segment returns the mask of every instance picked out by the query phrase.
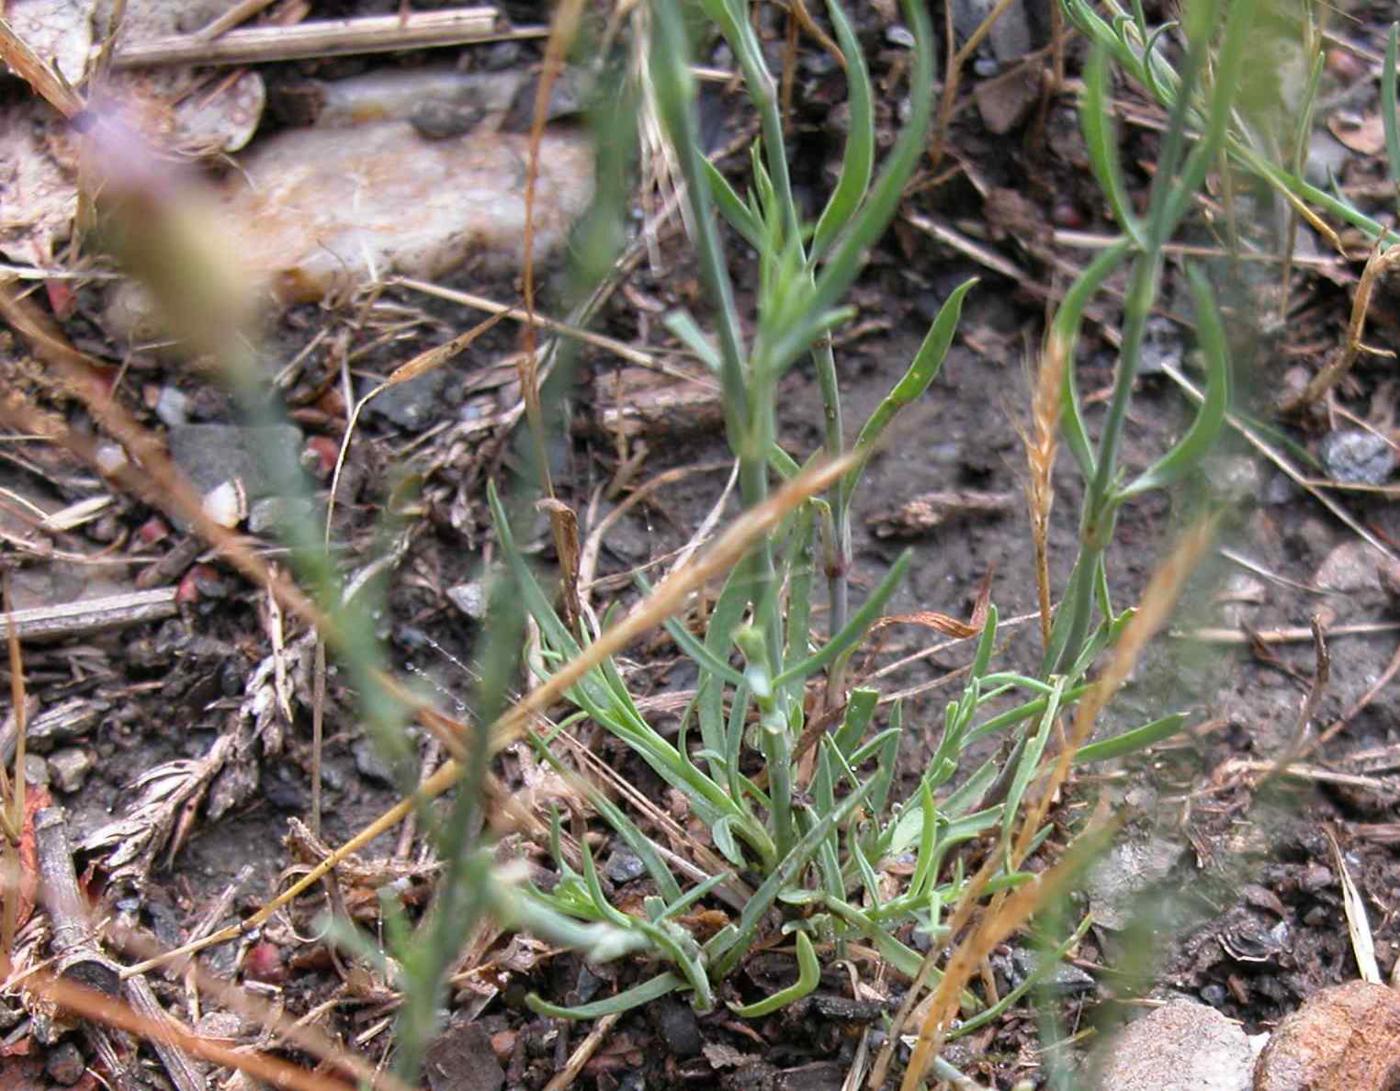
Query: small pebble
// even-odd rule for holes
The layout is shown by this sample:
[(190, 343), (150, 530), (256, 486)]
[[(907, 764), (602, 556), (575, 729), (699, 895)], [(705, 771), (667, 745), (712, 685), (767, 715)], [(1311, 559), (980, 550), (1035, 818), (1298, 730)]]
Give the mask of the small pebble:
[(659, 1035), (672, 1055), (681, 1058), (693, 1057), (699, 1054), (704, 1043), (695, 1012), (690, 1004), (668, 997), (655, 1004), (651, 1013)]
[(153, 410), (160, 421), (169, 427), (183, 426), (188, 423), (190, 401), (188, 396), (175, 387), (162, 386)]
[(908, 49), (913, 49), (916, 44), (916, 40), (912, 32), (906, 27), (901, 24), (893, 24), (886, 29), (885, 38), (890, 43)]
[(71, 747), (56, 750), (48, 757), (47, 764), (50, 781), (57, 791), (64, 794), (72, 794), (80, 789), (94, 765), (93, 756), (85, 749)]
[(86, 1066), (83, 1056), (76, 1045), (65, 1040), (50, 1050), (45, 1061), (45, 1072), (54, 1082), (64, 1086), (74, 1086), (83, 1076)]
[(393, 774), (390, 768), (382, 759), (371, 739), (362, 737), (351, 744), (352, 755), (356, 769), (366, 780), (381, 786), (392, 787), (394, 782)]
[(1330, 433), (1323, 439), (1319, 449), (1320, 457), (1329, 476), (1334, 481), (1346, 484), (1380, 485), (1385, 483), (1396, 467), (1397, 459), (1395, 449), (1384, 437), (1363, 429), (1339, 429)]
[(1201, 988), (1200, 993), (1201, 999), (1214, 1008), (1219, 1008), (1227, 1001), (1228, 993), (1224, 986), (1217, 983), (1211, 983)]
[(1153, 316), (1147, 320), (1140, 356), (1139, 375), (1161, 374), (1167, 365), (1177, 369), (1182, 365), (1185, 349), (1180, 329), (1174, 321), (1162, 316)]
[(461, 136), (471, 131), (483, 117), (483, 111), (478, 107), (439, 98), (430, 98), (421, 103), (413, 110), (410, 121), (420, 136), (430, 140), (442, 140)]
[(645, 863), (627, 848), (617, 847), (611, 854), (604, 868), (607, 877), (616, 883), (627, 883), (639, 878), (646, 873)]
[(452, 586), (446, 592), (448, 599), (460, 612), (473, 620), (479, 621), (485, 618), (487, 610), (487, 593), (481, 581), (469, 581)]
[(47, 786), (50, 781), (49, 767), (45, 759), (39, 754), (31, 752), (26, 754), (25, 767), (26, 783), (37, 787)]
[(233, 1011), (209, 1011), (202, 1015), (195, 1028), (201, 1037), (230, 1040), (238, 1038), (244, 1032), (244, 1019)]

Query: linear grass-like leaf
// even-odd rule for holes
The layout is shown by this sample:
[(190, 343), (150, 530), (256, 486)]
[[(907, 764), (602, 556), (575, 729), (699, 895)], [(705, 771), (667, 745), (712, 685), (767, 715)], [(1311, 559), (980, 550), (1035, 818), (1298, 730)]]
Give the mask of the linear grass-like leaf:
[(902, 553), (879, 584), (845, 626), (815, 653), (781, 672), (773, 681), (774, 688), (779, 689), (795, 679), (805, 679), (857, 644), (878, 617), (885, 604), (906, 573), (912, 557), (912, 550), (907, 550)]
[(833, 741), (840, 752), (848, 757), (863, 737), (870, 723), (879, 700), (879, 691), (869, 687), (858, 687), (849, 694), (842, 724), (833, 734)]
[(686, 199), (690, 207), (699, 268), (717, 312), (727, 430), (732, 442), (745, 435), (748, 403), (743, 361), (746, 355), (728, 268), (710, 212), (714, 205), (694, 111), (694, 78), (689, 67), (690, 51), (679, 6), (670, 0), (654, 0), (650, 8), (655, 18), (649, 62), (659, 115), (686, 181)]
[(1206, 367), (1207, 383), (1204, 399), (1187, 433), (1169, 452), (1118, 493), (1119, 499), (1126, 499), (1178, 481), (1201, 461), (1214, 445), (1227, 417), (1231, 391), (1228, 345), (1222, 320), (1204, 276), (1192, 266), (1187, 273), (1195, 303), (1199, 339)]
[(754, 940), (757, 925), (775, 901), (780, 891), (796, 878), (799, 871), (805, 867), (830, 832), (846, 820), (855, 809), (863, 803), (870, 787), (869, 782), (843, 799), (834, 810), (819, 818), (776, 867), (772, 868), (743, 911), (732, 932), (722, 931), (705, 946), (715, 978), (723, 978), (735, 967)]
[(921, 397), (939, 374), (955, 335), (966, 295), (980, 280), (973, 276), (955, 288), (943, 303), (920, 347), (904, 374), (872, 413), (857, 435), (855, 451), (866, 455), (849, 471), (843, 484), (848, 494), (854, 491), (868, 461), (868, 454), (898, 412)]
[[(662, 896), (668, 900), (680, 900), (682, 892), (671, 871), (662, 861), (651, 842), (631, 820), (622, 809), (615, 804), (588, 778), (580, 776), (577, 780), (589, 802), (599, 814), (618, 834), (643, 863)], [(545, 762), (561, 773), (565, 770), (564, 763), (555, 755), (545, 739), (532, 735), (528, 737), (535, 744), (534, 748)]]
[(931, 32), (927, 5), (920, 0), (904, 0), (903, 7), (915, 39), (914, 60), (910, 82), (911, 112), (868, 197), (844, 231), (838, 236), (810, 294), (809, 308), (778, 339), (772, 349), (775, 370), (780, 370), (804, 351), (825, 327), (831, 307), (853, 282), (864, 262), (865, 252), (883, 232), (895, 214), (907, 182), (922, 155), (932, 109), (933, 63)]
[(1092, 763), (1122, 757), (1146, 749), (1179, 733), (1186, 722), (1186, 716), (1178, 712), (1108, 738), (1088, 743), (1078, 749), (1074, 758), (1076, 764)]
[(708, 180), (716, 207), (725, 220), (756, 250), (761, 250), (764, 243), (764, 231), (758, 216), (738, 195), (722, 172), (707, 158), (702, 158), (703, 170)]
[(838, 0), (828, 0), (828, 10), (837, 39), (847, 62), (849, 128), (838, 181), (817, 224), (813, 238), (811, 261), (820, 261), (839, 233), (848, 223), (868, 191), (873, 171), (875, 139), (875, 124), (870, 80), (862, 49)]
[(689, 312), (683, 309), (670, 312), (663, 317), (662, 321), (665, 328), (681, 341), (685, 347), (695, 354), (708, 369), (717, 374), (721, 372), (722, 362), (719, 352), (705, 335)]
[(683, 985), (683, 979), (676, 974), (668, 971), (605, 999), (571, 1007), (556, 1005), (544, 1000), (535, 993), (526, 995), (526, 1004), (535, 1013), (546, 1017), (574, 1021), (596, 1019), (606, 1015), (619, 1014), (659, 999)]
[(1096, 459), (1080, 405), (1076, 379), (1075, 358), (1079, 331), (1085, 308), (1110, 275), (1117, 270), (1133, 251), (1133, 241), (1125, 238), (1106, 249), (1089, 264), (1069, 289), (1056, 312), (1052, 325), (1047, 351), (1064, 353), (1064, 377), (1061, 390), (1061, 426), (1065, 441), (1085, 478), (1092, 479), (1096, 469)]
[(772, 1013), (806, 996), (815, 989), (820, 979), (820, 967), (812, 942), (805, 931), (798, 931), (796, 935), (796, 956), (799, 969), (798, 980), (792, 985), (777, 991), (765, 998), (747, 1005), (729, 1004), (730, 1009), (741, 1018), (758, 1018)]
[(1119, 156), (1119, 144), (1108, 106), (1108, 59), (1106, 46), (1095, 42), (1091, 48), (1089, 60), (1084, 73), (1085, 92), (1080, 112), (1082, 129), (1092, 170), (1121, 228), (1139, 245), (1143, 245), (1142, 229), (1132, 209), (1123, 176)]

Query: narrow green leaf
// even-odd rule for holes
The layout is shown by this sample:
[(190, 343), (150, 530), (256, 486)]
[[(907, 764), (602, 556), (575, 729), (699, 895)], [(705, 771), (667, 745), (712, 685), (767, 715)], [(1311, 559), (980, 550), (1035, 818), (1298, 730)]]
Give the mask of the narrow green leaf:
[(1180, 732), (1186, 721), (1184, 714), (1173, 714), (1106, 739), (1098, 740), (1082, 746), (1075, 755), (1075, 763), (1092, 763), (1125, 756), (1152, 746)]
[(906, 550), (899, 557), (881, 582), (843, 628), (815, 653), (784, 671), (774, 679), (774, 688), (779, 689), (795, 679), (805, 679), (860, 642), (871, 624), (878, 618), (885, 603), (904, 577), (912, 556), (912, 551)]
[(847, 474), (844, 486), (848, 494), (853, 491), (864, 469), (870, 452), (897, 412), (922, 396), (940, 372), (955, 334), (966, 295), (980, 280), (974, 276), (956, 287), (943, 303), (913, 360), (902, 377), (872, 413), (858, 434), (854, 450), (862, 458)]
[(764, 241), (763, 230), (760, 222), (751, 209), (732, 188), (728, 180), (708, 158), (702, 158), (701, 163), (717, 207), (724, 219), (756, 250), (761, 249)]
[[(911, 112), (868, 197), (844, 231), (836, 238), (811, 294), (808, 313), (824, 315), (853, 282), (865, 260), (866, 250), (879, 238), (897, 211), (906, 184), (924, 151), (932, 107), (933, 67), (932, 36), (927, 5), (921, 0), (904, 0), (903, 9), (916, 41), (909, 93)], [(809, 322), (789, 326), (773, 346), (774, 367), (780, 370), (799, 356), (823, 328), (823, 322)]]
[(527, 994), (526, 1003), (536, 1014), (548, 1017), (569, 1020), (587, 1020), (624, 1012), (659, 999), (681, 986), (683, 982), (679, 976), (669, 971), (605, 999), (572, 1007), (559, 1006), (548, 1002), (533, 993)]
[(873, 716), (879, 697), (879, 691), (868, 687), (858, 687), (849, 694), (842, 724), (834, 734), (833, 740), (838, 750), (848, 757), (863, 737)]
[(828, 9), (838, 42), (847, 62), (849, 128), (838, 182), (818, 222), (813, 239), (811, 260), (815, 262), (824, 256), (839, 233), (848, 223), (868, 190), (873, 170), (875, 139), (875, 126), (871, 87), (863, 51), (838, 0), (828, 0)]
[(1108, 106), (1108, 51), (1102, 44), (1094, 43), (1091, 48), (1089, 60), (1084, 72), (1084, 98), (1080, 110), (1081, 124), (1091, 168), (1121, 228), (1141, 246), (1143, 241), (1142, 229), (1133, 211), (1122, 174), (1118, 151), (1119, 144)]
[(1126, 499), (1155, 488), (1160, 488), (1179, 480), (1202, 460), (1214, 444), (1226, 419), (1231, 391), (1228, 345), (1222, 321), (1204, 276), (1194, 267), (1187, 270), (1195, 304), (1198, 334), (1207, 372), (1207, 383), (1204, 399), (1186, 435), (1161, 459), (1118, 493), (1119, 499)]
[(1133, 252), (1133, 240), (1125, 238), (1106, 249), (1086, 267), (1065, 295), (1052, 322), (1050, 336), (1051, 350), (1064, 353), (1064, 376), (1061, 389), (1061, 428), (1067, 445), (1086, 479), (1092, 479), (1096, 470), (1095, 456), (1080, 406), (1075, 374), (1076, 352), (1079, 331), (1084, 311), (1093, 296), (1108, 278)]
[(792, 985), (756, 1002), (746, 1005), (729, 1004), (730, 1009), (742, 1018), (758, 1018), (772, 1013), (811, 993), (816, 987), (820, 979), (820, 968), (814, 948), (806, 932), (798, 931), (796, 935), (796, 953), (799, 970), (798, 980)]
[(717, 374), (722, 370), (722, 362), (719, 352), (699, 327), (692, 315), (684, 309), (667, 313), (663, 318), (663, 325), (700, 359), (707, 368)]
[(706, 946), (706, 952), (717, 979), (721, 979), (736, 966), (754, 939), (758, 923), (771, 907), (779, 892), (796, 878), (799, 872), (806, 867), (824, 839), (862, 804), (869, 789), (868, 784), (844, 798), (833, 811), (819, 818), (777, 866), (773, 868), (743, 910), (732, 934), (718, 933)]
[[(1053, 733), (1067, 679), (1059, 677), (1055, 680), (1053, 692), (1048, 696), (1045, 709), (1041, 716), (1038, 730), (1030, 736), (1013, 775), (1004, 800), (1004, 814), (1015, 817), (1019, 812), (1022, 798), (1039, 768), (1040, 761), (1046, 746)], [(1006, 821), (1003, 826), (1002, 844), (1008, 868), (1010, 865), (1014, 831), (1014, 821)]]

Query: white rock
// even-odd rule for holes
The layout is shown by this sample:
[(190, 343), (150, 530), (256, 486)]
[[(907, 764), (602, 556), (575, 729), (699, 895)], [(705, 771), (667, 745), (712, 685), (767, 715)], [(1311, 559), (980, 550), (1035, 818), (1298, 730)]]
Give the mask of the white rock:
[[(491, 271), (513, 271), (523, 258), (524, 200), (528, 137), (477, 130), (454, 140), (427, 141), (407, 122), (389, 121), (345, 129), (290, 129), (254, 146), (242, 161), (237, 187), (223, 201), (236, 246), (256, 275), (266, 278), (283, 301), (317, 300), (334, 289), (393, 273), (433, 278), (471, 261)], [(585, 209), (592, 196), (592, 154), (586, 139), (574, 133), (548, 133), (542, 143), (535, 209), (535, 257), (545, 260), (563, 244), (572, 221)]]
[(1097, 1068), (1097, 1091), (1250, 1091), (1256, 1051), (1241, 1028), (1211, 1007), (1187, 1001), (1174, 1001), (1129, 1024), (1111, 1039)]

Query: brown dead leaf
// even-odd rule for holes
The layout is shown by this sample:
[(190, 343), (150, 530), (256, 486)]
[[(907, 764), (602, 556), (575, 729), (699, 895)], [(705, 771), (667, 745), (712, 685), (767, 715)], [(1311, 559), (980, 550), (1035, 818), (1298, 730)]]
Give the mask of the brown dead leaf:
[(1385, 146), (1384, 123), (1379, 113), (1366, 115), (1362, 117), (1347, 113), (1335, 113), (1327, 119), (1327, 127), (1335, 138), (1350, 150), (1362, 155), (1371, 156), (1380, 154)]
[(872, 627), (872, 632), (896, 624), (913, 624), (933, 629), (946, 636), (959, 639), (975, 636), (980, 632), (980, 628), (963, 622), (949, 615), (934, 611), (919, 611), (913, 613), (887, 616), (879, 619)]

